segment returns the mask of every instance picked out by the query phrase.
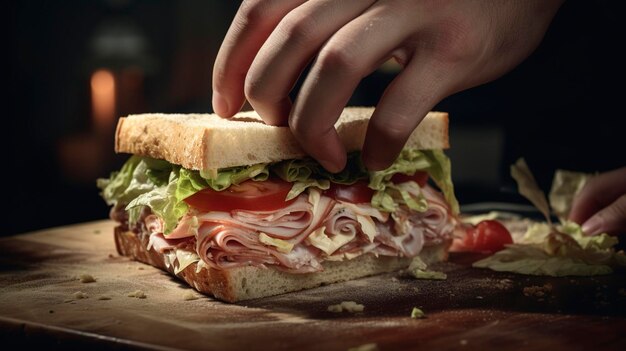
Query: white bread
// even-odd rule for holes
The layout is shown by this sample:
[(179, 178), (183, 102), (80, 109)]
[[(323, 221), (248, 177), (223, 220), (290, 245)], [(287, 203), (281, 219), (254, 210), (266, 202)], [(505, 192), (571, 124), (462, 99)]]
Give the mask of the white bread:
[[(115, 239), (117, 250), (120, 254), (162, 269), (176, 276), (198, 291), (215, 297), (223, 301), (234, 302), (275, 295), (312, 288), (325, 284), (339, 282), (382, 273), (395, 271), (408, 267), (412, 259), (408, 258), (389, 257), (381, 256), (377, 257), (368, 254), (360, 256), (352, 260), (337, 262), (327, 261), (323, 263), (324, 271), (319, 273), (294, 274), (284, 272), (271, 268), (257, 268), (252, 266), (223, 270), (208, 268), (196, 273), (197, 264), (192, 264), (176, 275), (173, 267), (166, 267), (164, 255), (152, 249), (148, 251), (136, 234), (117, 227), (115, 231)], [(420, 258), (427, 264), (447, 260), (449, 242), (435, 246), (425, 247), (420, 254)]]
[[(128, 153), (166, 160), (188, 169), (209, 171), (228, 167), (273, 162), (307, 156), (287, 127), (266, 126), (254, 111), (241, 112), (228, 120), (213, 114), (148, 114), (132, 115), (120, 118), (117, 126), (115, 146), (115, 151), (119, 153)], [(414, 131), (405, 146), (421, 149), (445, 149), (449, 147), (448, 134), (448, 114), (441, 112), (430, 112)], [(364, 140), (369, 119), (373, 111), (372, 107), (346, 107), (335, 126), (342, 141), (348, 151), (360, 150)]]

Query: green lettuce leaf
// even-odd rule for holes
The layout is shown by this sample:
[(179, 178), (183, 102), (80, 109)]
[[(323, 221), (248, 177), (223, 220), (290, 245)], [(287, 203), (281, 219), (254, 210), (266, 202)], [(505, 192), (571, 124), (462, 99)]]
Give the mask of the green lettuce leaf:
[(313, 177), (317, 173), (318, 165), (314, 160), (306, 158), (308, 159), (295, 159), (283, 161), (272, 165), (271, 170), (282, 179), (288, 182), (294, 182), (298, 181), (302, 182), (307, 181)]
[(138, 196), (147, 192), (154, 190), (158, 185), (150, 175), (148, 163), (152, 160), (136, 156), (132, 156), (122, 167), (119, 172), (114, 172), (108, 180), (98, 180), (98, 185), (102, 190), (101, 194), (109, 206), (119, 204), (123, 205), (127, 204)]
[(353, 184), (358, 180), (367, 178), (368, 174), (361, 160), (359, 152), (352, 152), (348, 154), (346, 166), (343, 170), (337, 173), (331, 173), (326, 170), (316, 161), (310, 158), (296, 159), (282, 161), (275, 164), (271, 165), (271, 170), (282, 179), (289, 182), (298, 181), (304, 181), (312, 178), (329, 180), (335, 183), (348, 185)]
[(391, 179), (395, 174), (399, 173), (411, 176), (415, 174), (418, 171), (429, 171), (433, 164), (424, 151), (420, 151), (415, 149), (404, 149), (391, 166), (384, 170), (372, 172), (370, 172), (370, 178), (369, 187), (375, 190), (383, 190), (391, 183)]
[(382, 211), (389, 212), (395, 212), (398, 208), (399, 205), (396, 202), (390, 191), (380, 190), (375, 192), (371, 200), (372, 206)]
[(102, 190), (101, 195), (108, 205), (115, 205), (125, 192), (133, 178), (133, 174), (138, 164), (141, 162), (142, 158), (137, 156), (132, 156), (125, 162), (120, 171), (111, 173), (110, 177), (108, 179), (104, 178), (97, 180), (97, 186)]
[(454, 187), (451, 174), (451, 163), (449, 159), (442, 150), (424, 150), (423, 153), (430, 161), (431, 165), (427, 170), (430, 176), (442, 192), (446, 200), (450, 205), (453, 213), (458, 214), (459, 212), (459, 204), (454, 192)]
[(546, 253), (541, 246), (526, 244), (513, 244), (489, 257), (474, 263), (472, 267), (483, 268), (488, 268), (497, 271), (503, 271), (529, 275), (554, 276), (558, 277), (563, 276), (581, 276), (604, 275), (614, 272), (610, 266), (602, 264), (590, 264), (578, 259), (565, 256), (554, 256)]
[(314, 187), (321, 190), (326, 190), (330, 188), (330, 181), (326, 179), (313, 179), (309, 178), (309, 179), (302, 181), (295, 181), (292, 186), (292, 187), (285, 200), (287, 201), (291, 200), (295, 198), (302, 193), (309, 187)]
[(451, 168), (449, 158), (440, 150), (426, 150), (404, 149), (393, 164), (388, 168), (382, 171), (370, 172), (370, 178), (369, 187), (377, 191), (372, 200), (372, 204), (379, 209), (390, 212), (397, 210), (398, 204), (405, 204), (413, 210), (424, 211), (426, 203), (422, 195), (422, 198), (411, 196), (407, 189), (397, 187), (391, 182), (391, 178), (398, 173), (409, 175), (413, 175), (418, 171), (426, 171), (441, 190), (454, 213), (459, 213), (459, 206), (454, 193), (454, 189), (451, 176)]
[(209, 174), (204, 172), (190, 171), (198, 173), (198, 176), (204, 179), (210, 188), (217, 191), (222, 191), (234, 184), (238, 184), (244, 181), (251, 179), (255, 181), (263, 181), (268, 179), (269, 175), (269, 169), (267, 164), (255, 164), (257, 165), (233, 167), (218, 170), (216, 175)]
[(164, 221), (164, 234), (167, 235), (175, 228), (179, 220), (188, 210), (187, 204), (177, 197), (177, 193), (179, 178), (179, 172), (175, 170), (170, 173), (168, 184), (163, 186), (157, 187), (150, 191), (140, 195), (133, 200), (126, 206), (126, 210), (129, 211), (129, 223), (135, 223), (143, 206), (147, 206)]
[(167, 184), (170, 176), (170, 174), (174, 167), (172, 164), (166, 161), (144, 157), (142, 161), (145, 162), (147, 169), (147, 175), (150, 179), (155, 185), (160, 186)]
[(373, 206), (382, 210), (389, 212), (395, 212), (400, 204), (404, 204), (411, 209), (420, 212), (425, 212), (428, 208), (428, 203), (417, 183), (411, 181), (406, 183), (396, 184), (390, 183), (383, 188), (385, 189), (376, 191), (371, 202)]
[(554, 214), (563, 219), (568, 217), (574, 198), (583, 187), (591, 176), (590, 174), (563, 170), (558, 169), (555, 173), (549, 195), (549, 202)]
[(545, 195), (537, 183), (525, 160), (521, 157), (510, 168), (511, 175), (516, 181), (518, 185), (518, 189), (519, 193), (528, 199), (544, 216), (549, 224), (551, 224), (550, 209), (548, 202)]
[(447, 279), (447, 275), (445, 273), (436, 271), (429, 270), (426, 263), (421, 260), (419, 256), (415, 256), (409, 266), (405, 272), (405, 274), (417, 279), (438, 280), (443, 280)]
[(182, 168), (179, 171), (179, 175), (177, 185), (175, 192), (175, 196), (177, 201), (181, 201), (199, 191), (210, 187), (210, 186), (207, 180), (201, 176), (199, 172), (195, 171), (192, 171)]
[(368, 174), (361, 160), (361, 156), (360, 152), (350, 152), (347, 157), (347, 163), (343, 170), (337, 173), (330, 173), (322, 167), (318, 166), (317, 174), (324, 179), (328, 179), (335, 183), (347, 185), (353, 184), (359, 180), (368, 178)]

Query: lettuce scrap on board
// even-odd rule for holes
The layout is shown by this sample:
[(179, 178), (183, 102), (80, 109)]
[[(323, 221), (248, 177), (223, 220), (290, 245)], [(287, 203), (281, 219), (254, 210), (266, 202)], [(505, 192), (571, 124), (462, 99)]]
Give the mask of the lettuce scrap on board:
[(550, 203), (560, 220), (561, 224), (553, 224), (549, 221), (550, 211), (545, 196), (536, 183), (523, 158), (511, 167), (513, 176), (518, 183), (520, 193), (528, 198), (546, 217), (548, 223), (533, 223), (520, 240), (489, 257), (474, 263), (474, 267), (532, 275), (563, 276), (586, 276), (611, 274), (614, 267), (626, 267), (626, 256), (623, 251), (616, 251), (615, 247), (618, 243), (618, 239), (605, 233), (593, 236), (586, 236), (578, 224), (566, 220), (575, 193), (581, 189), (589, 175), (557, 170), (550, 195)]

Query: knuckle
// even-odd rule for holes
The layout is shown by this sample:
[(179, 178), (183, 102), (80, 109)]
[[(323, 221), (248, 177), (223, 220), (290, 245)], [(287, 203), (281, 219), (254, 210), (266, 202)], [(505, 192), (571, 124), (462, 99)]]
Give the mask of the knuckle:
[(455, 17), (441, 22), (437, 30), (433, 32), (426, 44), (430, 46), (438, 60), (444, 62), (451, 64), (455, 64), (464, 63), (479, 57), (484, 50), (483, 41), (477, 30), (471, 27), (469, 23), (460, 19)]
[(267, 14), (266, 7), (263, 0), (244, 0), (240, 7), (237, 15), (243, 26), (247, 26), (254, 25), (258, 23), (263, 21)]
[(259, 74), (252, 68), (246, 77), (244, 84), (244, 94), (247, 100), (251, 102), (262, 103), (277, 103), (286, 98), (286, 94), (282, 94), (280, 89), (276, 89), (271, 86), (269, 77), (265, 77), (262, 73)]
[(317, 62), (322, 70), (332, 70), (334, 71), (339, 70), (349, 74), (350, 73), (355, 73), (360, 71), (359, 62), (350, 50), (344, 46), (332, 45), (333, 46), (328, 46), (322, 49), (318, 55)]
[(305, 130), (301, 121), (301, 119), (291, 116), (293, 117), (289, 118), (288, 123), (290, 129), (295, 136), (299, 139), (300, 139), (307, 133), (303, 133)]
[(295, 44), (304, 45), (312, 41), (318, 31), (318, 24), (314, 17), (308, 16), (301, 16), (296, 13), (290, 13), (282, 20), (277, 28), (286, 38), (287, 42)]
[(399, 141), (404, 142), (413, 131), (412, 125), (413, 121), (404, 114), (394, 113), (388, 113), (384, 121), (378, 121), (380, 119), (372, 120), (373, 126), (379, 136), (386, 140), (393, 141)]
[(315, 139), (318, 134), (317, 130), (310, 124), (305, 122), (305, 120), (301, 118), (289, 118), (288, 124), (290, 129), (297, 139), (303, 142), (307, 143)]
[(247, 75), (246, 78), (245, 82), (243, 86), (243, 91), (248, 101), (253, 101), (258, 99), (260, 94), (261, 89), (259, 89), (259, 85), (258, 82), (249, 75)]
[(256, 101), (263, 100), (265, 96), (264, 95), (264, 90), (261, 83), (258, 79), (252, 77), (252, 76), (248, 75), (245, 80), (244, 87), (244, 93), (248, 101)]

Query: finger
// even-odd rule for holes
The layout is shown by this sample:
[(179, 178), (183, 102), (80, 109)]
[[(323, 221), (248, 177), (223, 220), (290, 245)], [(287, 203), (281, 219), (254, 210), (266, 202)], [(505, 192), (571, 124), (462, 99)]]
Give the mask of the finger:
[(390, 166), (402, 149), (413, 131), (435, 104), (443, 98), (447, 89), (447, 74), (434, 63), (422, 62), (426, 60), (413, 59), (397, 77), (388, 86), (379, 102), (369, 123), (362, 152), (363, 161), (368, 170), (381, 170)]
[(582, 225), (582, 229), (585, 234), (594, 235), (602, 233), (615, 234), (622, 234), (626, 233), (626, 194), (621, 196), (611, 204), (598, 212), (592, 216)]
[(245, 101), (244, 92), (244, 83), (246, 74), (256, 54), (272, 31), (284, 16), (298, 6), (302, 4), (305, 0), (274, 1), (270, 0), (249, 0), (242, 3), (226, 35), (216, 58), (213, 71), (213, 93), (212, 102), (214, 111), (224, 117), (229, 117), (237, 113)]
[(570, 214), (569, 219), (577, 223), (583, 223), (594, 214), (614, 201), (621, 195), (626, 194), (626, 166), (622, 168), (603, 173), (590, 179), (576, 196), (573, 202)]
[(377, 2), (362, 15), (344, 26), (324, 44), (303, 83), (289, 119), (291, 129), (305, 151), (321, 163), (323, 167), (332, 172), (340, 171), (345, 166), (346, 152), (333, 126), (361, 79), (375, 70), (404, 39), (404, 23), (397, 21), (383, 21), (378, 18), (398, 18), (395, 13), (380, 13), (395, 7), (386, 7)]
[(344, 1), (323, 0), (305, 3), (287, 14), (265, 42), (254, 59), (246, 77), (245, 88), (246, 98), (267, 124), (280, 125), (286, 123), (291, 109), (289, 94), (303, 69), (326, 40), (348, 22), (357, 17), (372, 4), (375, 0), (361, 1)]

